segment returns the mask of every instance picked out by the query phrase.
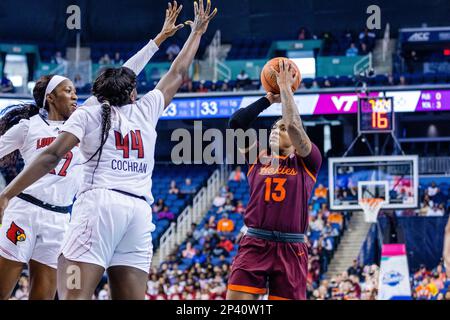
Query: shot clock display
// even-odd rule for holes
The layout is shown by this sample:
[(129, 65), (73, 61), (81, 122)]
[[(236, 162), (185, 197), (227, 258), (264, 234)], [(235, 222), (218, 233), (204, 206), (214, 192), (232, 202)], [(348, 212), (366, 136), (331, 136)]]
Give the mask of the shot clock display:
[(392, 132), (394, 129), (394, 122), (393, 97), (360, 97), (358, 105), (358, 128), (360, 133)]

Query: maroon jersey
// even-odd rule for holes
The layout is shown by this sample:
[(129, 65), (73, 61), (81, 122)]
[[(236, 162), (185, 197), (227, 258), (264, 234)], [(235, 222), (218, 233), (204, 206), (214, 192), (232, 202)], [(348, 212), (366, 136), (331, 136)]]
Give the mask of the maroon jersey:
[[(283, 157), (267, 155), (263, 150), (256, 164), (250, 166), (247, 175), (250, 188), (250, 199), (244, 215), (244, 221), (246, 226), (261, 229), (292, 233), (306, 233), (309, 221), (308, 216), (308, 202), (312, 192), (321, 165), (322, 159), (320, 152), (316, 146), (312, 144), (311, 154), (304, 158), (294, 153), (288, 156)], [(279, 158), (277, 167), (270, 165), (274, 157)]]

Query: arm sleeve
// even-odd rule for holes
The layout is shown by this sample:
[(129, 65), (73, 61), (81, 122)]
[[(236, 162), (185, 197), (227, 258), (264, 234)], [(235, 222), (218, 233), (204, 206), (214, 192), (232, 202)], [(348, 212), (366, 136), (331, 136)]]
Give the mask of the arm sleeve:
[(5, 134), (0, 137), (0, 159), (4, 157), (14, 151), (19, 149), (23, 147), (28, 130), (29, 120), (21, 120), (20, 122), (8, 130)]
[(62, 128), (61, 131), (67, 132), (72, 134), (76, 136), (80, 142), (83, 138), (86, 134), (86, 127), (88, 122), (87, 111), (84, 110), (80, 108), (75, 111), (65, 123)]
[(322, 157), (320, 152), (317, 146), (313, 143), (312, 144), (312, 148), (310, 154), (304, 158), (302, 158), (307, 168), (308, 168), (316, 177), (319, 172), (321, 165), (322, 161)]
[(159, 89), (155, 89), (149, 92), (136, 102), (136, 104), (143, 113), (145, 118), (155, 127), (159, 119), (163, 113), (165, 106), (165, 101), (163, 93)]
[(136, 75), (140, 74), (153, 56), (159, 49), (155, 42), (151, 39), (148, 44), (138, 52), (126, 62), (125, 62), (124, 66), (129, 68), (134, 71)]
[(229, 127), (232, 129), (240, 129), (247, 130), (256, 119), (259, 115), (262, 112), (270, 106), (270, 101), (265, 97), (263, 97), (246, 107), (238, 110), (232, 115), (229, 121)]
[[(151, 39), (148, 44), (128, 60), (125, 62), (124, 67), (127, 67), (134, 71), (135, 74), (138, 75), (143, 71), (145, 67), (153, 56), (159, 49), (155, 42)], [(91, 96), (82, 104), (87, 106), (91, 105), (96, 105), (100, 104), (95, 96)]]

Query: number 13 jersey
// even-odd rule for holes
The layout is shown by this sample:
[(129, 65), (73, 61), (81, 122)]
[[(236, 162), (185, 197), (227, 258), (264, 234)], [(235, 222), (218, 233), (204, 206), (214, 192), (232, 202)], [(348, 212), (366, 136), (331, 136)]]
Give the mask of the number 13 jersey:
[[(156, 89), (151, 91), (134, 103), (119, 107), (111, 106), (111, 127), (96, 171), (98, 153), (94, 158), (83, 165), (83, 174), (79, 194), (91, 189), (114, 189), (145, 197), (149, 204), (153, 204), (153, 197), (151, 193), (152, 182), (151, 178), (154, 165), (154, 154), (157, 135), (156, 130), (157, 122), (164, 110), (164, 97), (161, 91)], [(65, 124), (61, 131), (68, 132), (76, 136), (80, 141), (81, 154), (89, 160), (96, 152), (101, 145), (102, 121), (102, 109), (100, 104), (80, 106)]]
[[(245, 226), (261, 229), (290, 233), (306, 233), (308, 226), (308, 202), (315, 184), (322, 160), (320, 152), (313, 143), (311, 152), (307, 157), (303, 158), (295, 153), (282, 157), (267, 155), (265, 151), (261, 152), (260, 156), (254, 165), (250, 165), (247, 175), (250, 188), (250, 199), (244, 217)], [(275, 162), (279, 164), (276, 166), (270, 165)]]
[[(28, 119), (24, 119), (7, 131), (0, 139), (0, 158), (16, 150), (19, 150), (26, 166), (30, 164), (33, 160), (55, 140), (59, 133), (63, 125), (63, 121), (50, 121), (45, 119), (38, 114)], [(36, 198), (51, 205), (62, 206), (70, 206), (78, 189), (78, 181), (81, 169), (80, 164), (85, 161), (82, 157), (78, 145), (64, 156), (55, 169), (24, 190), (23, 193), (31, 195)]]

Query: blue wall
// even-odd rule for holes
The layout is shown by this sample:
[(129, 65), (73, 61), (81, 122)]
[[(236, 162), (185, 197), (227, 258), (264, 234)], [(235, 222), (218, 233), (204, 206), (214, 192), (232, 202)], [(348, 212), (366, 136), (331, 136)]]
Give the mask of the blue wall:
[[(364, 27), (367, 17), (366, 8), (375, 3), (381, 7), (381, 16), (383, 29), (388, 21), (391, 25), (391, 29), (394, 33), (400, 27), (420, 26), (424, 21), (430, 26), (449, 25), (450, 0), (434, 0), (432, 4), (422, 0), (398, 0), (394, 1), (382, 0), (377, 1), (365, 0), (350, 2), (346, 0), (280, 0), (276, 1), (256, 0), (213, 0), (213, 4), (219, 8), (218, 15), (205, 38), (210, 40), (216, 29), (221, 29), (224, 41), (229, 41), (233, 39), (252, 37), (270, 39), (294, 39), (300, 26), (306, 26), (317, 34), (326, 31), (338, 32), (348, 28), (359, 31)], [(104, 41), (143, 41), (160, 30), (168, 0), (94, 0), (41, 0), (37, 1), (21, 0), (1, 0), (0, 5), (0, 41), (37, 41), (74, 43), (75, 32), (67, 30), (65, 23), (67, 17), (66, 8), (72, 4), (79, 5), (82, 11), (82, 38), (83, 42)], [(192, 0), (179, 0), (185, 7), (179, 21), (185, 21), (193, 16)], [(184, 39), (188, 31), (184, 30), (178, 37)]]

